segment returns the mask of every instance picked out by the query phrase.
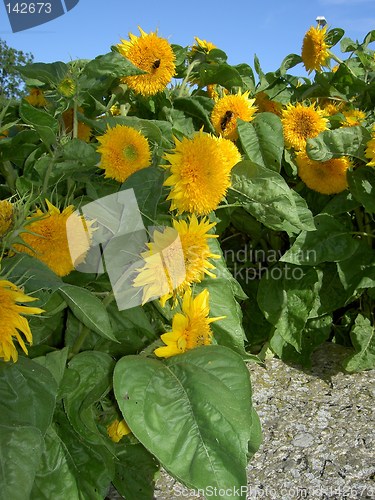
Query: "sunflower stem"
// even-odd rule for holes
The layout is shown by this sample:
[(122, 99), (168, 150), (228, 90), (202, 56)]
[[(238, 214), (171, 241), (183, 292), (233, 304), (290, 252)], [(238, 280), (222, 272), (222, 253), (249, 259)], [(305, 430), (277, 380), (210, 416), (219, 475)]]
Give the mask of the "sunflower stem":
[(223, 204), (225, 205), (221, 205), (216, 208), (215, 211), (220, 209), (229, 208), (236, 208), (244, 206), (240, 204)]
[(44, 196), (45, 194), (46, 196), (49, 183), (49, 179), (54, 165), (54, 161), (52, 159), (48, 165), (45, 175), (43, 183), (42, 192)]
[(10, 161), (5, 161), (1, 163), (0, 164), (0, 171), (1, 173), (4, 177), (7, 184), (9, 188), (13, 195), (16, 191), (16, 180), (18, 176), (16, 171), (13, 167)]
[(78, 118), (77, 114), (78, 110), (77, 102), (78, 101), (74, 100), (73, 111), (73, 138), (77, 138), (78, 136)]
[(181, 84), (180, 91), (179, 89), (178, 97), (182, 97), (184, 95), (190, 75), (195, 66), (200, 63), (197, 61), (192, 61), (194, 62), (190, 63), (187, 69), (186, 75), (184, 79)]
[(152, 354), (157, 347), (161, 347), (163, 344), (161, 340), (159, 339), (157, 339), (148, 346), (143, 350), (140, 353), (140, 355), (146, 357)]

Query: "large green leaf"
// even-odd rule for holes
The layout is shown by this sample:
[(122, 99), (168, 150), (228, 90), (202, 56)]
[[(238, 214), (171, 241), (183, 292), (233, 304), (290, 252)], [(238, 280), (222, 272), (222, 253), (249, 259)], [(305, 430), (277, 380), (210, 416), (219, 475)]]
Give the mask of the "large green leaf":
[(355, 324), (350, 335), (356, 353), (350, 356), (344, 360), (343, 365), (344, 369), (349, 372), (356, 372), (375, 368), (375, 329), (370, 320), (361, 314), (356, 317)]
[(17, 68), (22, 75), (28, 79), (38, 80), (38, 81), (49, 84), (54, 84), (58, 83), (65, 78), (69, 70), (67, 65), (60, 61), (50, 63), (34, 63), (21, 66)]
[(333, 217), (327, 214), (319, 214), (314, 219), (316, 227), (316, 231), (304, 231), (299, 235), (290, 249), (281, 257), (280, 261), (295, 264), (314, 266), (322, 262), (338, 262), (348, 258), (357, 250), (359, 243), (353, 237), (344, 225)]
[(301, 352), (302, 342), (302, 332), (313, 308), (316, 300), (317, 290), (319, 285), (318, 276), (316, 270), (312, 268), (306, 268), (280, 263), (267, 270), (259, 284), (257, 298), (259, 306), (266, 318), (276, 329), (276, 333), (280, 335), (286, 342), (290, 344), (299, 352)]
[(98, 429), (97, 424), (97, 417), (95, 405), (103, 396), (109, 392), (111, 386), (113, 369), (115, 362), (108, 354), (102, 352), (90, 351), (84, 351), (73, 357), (69, 364), (69, 369), (78, 373), (79, 377), (79, 383), (64, 397), (64, 406), (70, 422), (74, 429), (78, 433), (88, 442), (95, 444), (103, 444), (103, 438)]
[(133, 444), (123, 444), (119, 443), (116, 453), (116, 463), (115, 476), (113, 483), (119, 493), (123, 495), (126, 500), (153, 500), (154, 496), (155, 479), (155, 475), (159, 469), (159, 464), (155, 457), (147, 451), (147, 450), (141, 443)]
[(83, 74), (92, 77), (112, 77), (112, 78), (136, 75), (146, 73), (135, 66), (126, 58), (117, 51), (111, 51), (113, 52), (98, 56), (87, 64), (85, 66)]
[[(241, 357), (228, 348), (221, 346), (206, 346), (172, 357), (165, 362), (134, 356), (126, 356), (117, 363), (114, 375), (114, 385), (115, 395), (124, 417), (134, 434), (149, 451), (156, 456), (163, 466), (173, 475), (188, 486), (203, 489), (210, 486), (225, 490), (246, 485), (246, 469), (248, 444), (252, 431), (251, 387), (248, 370)], [(231, 498), (224, 492), (211, 497), (225, 499)]]
[(215, 64), (204, 63), (199, 66), (199, 84), (203, 87), (209, 84), (219, 84), (228, 89), (235, 87), (242, 86), (242, 79), (239, 72), (232, 66), (225, 63)]
[(17, 363), (10, 363), (0, 362), (0, 400), (2, 404), (0, 415), (0, 425), (22, 426), (33, 426), (37, 428), (44, 434), (51, 423), (55, 407), (57, 388), (57, 384), (50, 371), (37, 363), (25, 357), (19, 357)]
[(45, 111), (36, 108), (32, 106), (25, 101), (23, 101), (20, 107), (20, 114), (25, 123), (33, 126), (39, 135), (43, 142), (49, 146), (56, 144), (56, 134), (58, 130), (58, 122), (55, 118)]
[(359, 290), (375, 287), (375, 259), (374, 250), (364, 242), (360, 243), (356, 251), (350, 258), (337, 263), (337, 268), (341, 283), (345, 290), (352, 294)]
[(249, 122), (238, 120), (238, 131), (242, 146), (249, 160), (257, 164), (274, 171), (279, 172), (281, 167), (281, 162), (284, 148), (284, 144), (281, 121), (279, 117), (272, 113), (263, 112), (257, 115), (253, 121)]
[(118, 341), (113, 333), (110, 321), (105, 307), (99, 299), (88, 290), (83, 288), (72, 285), (65, 284), (60, 288), (59, 292), (62, 296), (75, 316), (88, 328), (101, 336), (111, 340)]
[(368, 142), (372, 137), (365, 127), (358, 126), (347, 127), (324, 131), (316, 137), (307, 140), (306, 152), (310, 158), (316, 161), (327, 161), (333, 157), (337, 158), (346, 155), (353, 156), (362, 160), (366, 161), (365, 154), (365, 149)]
[[(35, 427), (11, 426), (0, 425), (0, 486), (1, 496), (3, 499), (22, 500), (29, 499), (35, 476), (41, 456), (43, 445), (43, 438), (40, 430)], [(14, 424), (11, 420), (9, 424)]]
[(213, 103), (212, 99), (207, 98), (203, 96), (187, 97), (189, 98), (184, 97), (176, 98), (173, 102), (175, 108), (184, 112), (187, 116), (191, 116), (198, 119), (205, 124), (206, 130), (211, 133), (215, 132), (210, 119), (210, 114), (213, 107)]
[(232, 169), (232, 186), (229, 190), (229, 196), (243, 205), (246, 210), (258, 220), (268, 227), (275, 230), (283, 230), (292, 233), (298, 233), (302, 230), (310, 231), (315, 228), (312, 215), (305, 201), (295, 192), (291, 190), (282, 176), (278, 173), (249, 161), (242, 161)]
[(375, 213), (375, 169), (372, 167), (364, 166), (348, 172), (347, 176), (349, 188), (355, 199), (361, 203), (369, 213)]

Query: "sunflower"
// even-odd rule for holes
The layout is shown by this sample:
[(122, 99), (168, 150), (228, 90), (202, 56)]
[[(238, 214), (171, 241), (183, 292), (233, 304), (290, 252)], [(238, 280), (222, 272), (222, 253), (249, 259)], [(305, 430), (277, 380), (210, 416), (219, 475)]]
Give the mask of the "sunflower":
[(314, 70), (320, 73), (325, 65), (326, 68), (330, 57), (329, 46), (327, 42), (327, 26), (323, 27), (323, 28), (311, 26), (304, 36), (302, 48), (302, 61), (309, 74)]
[(29, 93), (29, 95), (25, 97), (25, 100), (31, 105), (35, 107), (43, 107), (47, 106), (48, 103), (44, 96), (44, 94), (42, 90), (38, 88), (32, 88)]
[(212, 50), (218, 47), (211, 42), (204, 40), (201, 39), (197, 37), (194, 37), (196, 43), (191, 48), (192, 52), (202, 52), (206, 54), (207, 54)]
[(215, 137), (200, 130), (191, 139), (183, 138), (181, 142), (175, 137), (175, 149), (173, 153), (164, 155), (170, 164), (166, 168), (170, 167), (171, 174), (163, 184), (172, 188), (167, 200), (172, 200), (171, 210), (177, 209), (179, 213), (188, 212), (200, 215), (206, 215), (216, 209), (230, 185), (230, 173), (232, 168), (241, 160), (241, 156), (236, 146), (230, 141), (221, 137)]
[(165, 39), (161, 38), (154, 32), (147, 34), (139, 27), (141, 35), (138, 37), (132, 34), (129, 34), (130, 41), (121, 40), (122, 43), (117, 46), (120, 53), (132, 62), (133, 65), (146, 72), (145, 74), (124, 77), (122, 81), (137, 93), (146, 96), (152, 96), (164, 90), (167, 85), (171, 80), (175, 73), (175, 55), (169, 42)]
[(211, 344), (213, 335), (209, 324), (225, 317), (209, 318), (209, 293), (206, 288), (193, 299), (190, 288), (184, 295), (182, 305), (182, 313), (176, 313), (173, 318), (172, 323), (172, 331), (161, 335), (161, 340), (167, 345), (157, 348), (154, 352), (156, 356), (166, 358), (183, 353), (189, 350), (197, 347)]
[[(208, 243), (209, 238), (217, 238), (216, 234), (208, 234), (208, 231), (214, 227), (216, 223), (211, 223), (204, 217), (200, 222), (194, 214), (187, 220), (173, 220), (173, 227), (164, 228), (163, 232), (155, 231), (153, 235), (154, 241), (147, 244), (149, 250), (142, 254), (146, 264), (140, 269), (138, 274), (134, 281), (134, 286), (143, 286), (143, 303), (159, 295), (161, 279), (160, 274), (164, 273), (163, 280), (168, 285), (168, 289), (161, 297), (161, 302), (164, 307), (166, 301), (173, 296), (181, 295), (194, 283), (200, 282), (206, 274), (214, 278), (217, 277), (210, 271), (216, 267), (207, 259), (214, 258), (220, 258), (220, 256), (212, 253)], [(161, 259), (155, 259), (155, 255), (159, 255)]]
[(222, 135), (224, 138), (235, 141), (238, 137), (237, 126), (237, 119), (241, 119), (248, 122), (252, 120), (257, 109), (254, 105), (255, 99), (249, 99), (249, 91), (247, 91), (242, 95), (240, 90), (237, 95), (227, 95), (216, 101), (211, 114), (211, 120), (217, 134)]
[(261, 91), (256, 94), (255, 99), (255, 104), (258, 109), (259, 112), (270, 112), (275, 114), (279, 116), (281, 115), (282, 106), (279, 102), (271, 100), (267, 94), (265, 92)]
[(360, 110), (353, 109), (351, 110), (343, 111), (342, 113), (345, 117), (345, 122), (344, 120), (341, 124), (342, 127), (351, 127), (360, 125), (365, 121), (366, 117), (366, 113)]
[(375, 137), (374, 135), (367, 144), (365, 152), (365, 156), (370, 160), (367, 164), (369, 166), (374, 166), (375, 168)]
[[(73, 206), (66, 207), (62, 212), (56, 207), (46, 200), (48, 211), (45, 213), (38, 209), (35, 214), (38, 220), (32, 221), (26, 226), (27, 232), (22, 232), (20, 235), (25, 244), (18, 244), (14, 245), (15, 250), (21, 252), (28, 254), (38, 259), (44, 263), (54, 272), (59, 276), (66, 276), (73, 270), (75, 266), (83, 262), (90, 246), (92, 230), (91, 227), (93, 222), (86, 221), (84, 218), (76, 214)], [(74, 253), (74, 264), (71, 258)]]
[(105, 177), (114, 179), (119, 182), (123, 182), (131, 175), (135, 172), (149, 166), (151, 161), (151, 151), (147, 140), (140, 132), (133, 128), (123, 125), (118, 124), (113, 128), (109, 128), (103, 136), (96, 137), (101, 145), (96, 149), (101, 155), (101, 159), (100, 168), (105, 169)]
[(120, 420), (116, 419), (107, 427), (107, 433), (111, 440), (117, 443), (122, 439), (122, 437), (127, 435), (132, 432), (131, 431), (124, 419)]
[(341, 112), (344, 105), (344, 102), (330, 99), (322, 99), (324, 100), (319, 99), (319, 105), (321, 109), (324, 113), (324, 116), (333, 116)]
[(303, 152), (299, 152), (296, 157), (296, 161), (298, 168), (298, 174), (302, 180), (309, 188), (322, 194), (335, 194), (344, 191), (348, 186), (346, 175), (347, 168), (351, 167), (351, 163), (347, 157), (335, 158), (322, 162), (312, 160)]
[[(65, 131), (68, 135), (73, 131), (74, 121), (74, 110), (71, 108), (63, 112), (62, 117), (64, 123)], [(78, 121), (77, 135), (78, 139), (88, 142), (90, 141), (92, 131), (91, 127), (80, 121)], [(77, 111), (83, 114), (83, 108), (78, 107)]]
[(22, 314), (30, 315), (39, 314), (45, 311), (39, 308), (20, 305), (19, 304), (31, 302), (37, 299), (24, 294), (22, 290), (12, 283), (6, 280), (0, 280), (0, 315), (1, 319), (0, 338), (0, 358), (7, 362), (11, 359), (16, 362), (18, 358), (18, 353), (14, 344), (14, 338), (16, 338), (23, 351), (27, 354), (29, 354), (21, 334), (22, 333), (30, 344), (32, 344), (32, 334), (27, 320)]
[(14, 212), (13, 206), (9, 201), (5, 200), (1, 200), (0, 203), (0, 238), (6, 234), (12, 225), (13, 224)]
[(282, 120), (285, 142), (287, 147), (292, 147), (297, 150), (301, 150), (305, 148), (307, 139), (315, 137), (321, 132), (327, 129), (328, 120), (324, 116), (324, 110), (316, 109), (314, 105), (306, 106), (299, 103), (295, 105), (288, 104), (282, 113)]

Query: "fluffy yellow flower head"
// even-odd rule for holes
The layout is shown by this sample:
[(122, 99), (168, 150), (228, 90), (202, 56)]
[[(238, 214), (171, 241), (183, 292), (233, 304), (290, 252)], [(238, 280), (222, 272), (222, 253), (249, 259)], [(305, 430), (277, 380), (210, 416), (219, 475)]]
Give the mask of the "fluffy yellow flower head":
[(123, 418), (120, 422), (117, 418), (107, 427), (107, 433), (110, 438), (110, 439), (116, 443), (120, 441), (124, 436), (128, 435), (131, 431)]
[(25, 97), (25, 100), (30, 104), (35, 107), (42, 107), (47, 106), (48, 103), (44, 96), (44, 94), (42, 90), (38, 88), (32, 88), (29, 93), (29, 95)]
[[(46, 200), (48, 211), (45, 213), (38, 209), (35, 214), (39, 219), (29, 223), (26, 227), (28, 232), (22, 232), (20, 235), (27, 246), (20, 244), (14, 246), (15, 250), (28, 254), (38, 259), (44, 263), (54, 272), (59, 276), (66, 276), (73, 270), (75, 266), (83, 262), (91, 243), (92, 221), (87, 221), (82, 217), (74, 213), (74, 206), (67, 206), (62, 212), (56, 207)], [(73, 264), (70, 249), (74, 250), (75, 259)], [(68, 242), (67, 223), (69, 218), (69, 240)]]
[(369, 166), (371, 166), (375, 167), (375, 136), (373, 136), (367, 144), (366, 150), (365, 153), (366, 159), (367, 157), (370, 161), (366, 164)]
[(213, 335), (209, 324), (225, 317), (209, 318), (209, 293), (206, 288), (194, 298), (190, 289), (184, 293), (182, 308), (182, 313), (176, 313), (173, 318), (172, 323), (172, 331), (161, 335), (161, 340), (167, 345), (157, 348), (154, 352), (156, 356), (166, 358), (183, 353), (189, 350), (197, 347), (211, 344)]
[(321, 132), (327, 129), (328, 121), (324, 116), (324, 110), (316, 109), (314, 105), (306, 106), (299, 103), (295, 105), (288, 104), (282, 113), (282, 120), (285, 143), (287, 147), (292, 147), (297, 150), (302, 150), (306, 147), (306, 139), (316, 137)]
[(346, 171), (351, 165), (351, 163), (347, 157), (336, 158), (322, 162), (311, 160), (304, 151), (297, 154), (296, 161), (298, 168), (298, 174), (304, 183), (311, 189), (323, 194), (335, 194), (344, 191), (348, 186), (346, 175)]
[[(200, 282), (206, 274), (214, 278), (217, 277), (210, 271), (216, 267), (207, 259), (214, 258), (220, 258), (220, 256), (212, 253), (207, 239), (219, 237), (214, 234), (208, 234), (209, 230), (214, 227), (216, 223), (211, 223), (204, 217), (200, 222), (194, 214), (187, 220), (173, 220), (173, 227), (164, 228), (163, 232), (155, 231), (153, 235), (153, 242), (147, 244), (149, 250), (141, 254), (145, 261), (134, 281), (134, 286), (143, 287), (143, 304), (158, 295), (160, 290), (160, 283), (166, 282), (166, 289), (160, 300), (163, 306), (168, 299), (172, 297), (176, 298), (177, 294), (182, 295), (194, 283)], [(161, 256), (160, 260), (155, 256)]]
[(365, 120), (366, 118), (366, 113), (360, 110), (352, 109), (354, 110), (349, 110), (345, 111), (345, 110), (342, 112), (345, 117), (345, 121), (340, 124), (344, 127), (349, 127), (361, 125)]
[(7, 361), (13, 360), (15, 363), (18, 359), (18, 353), (14, 343), (14, 338), (16, 339), (24, 352), (29, 354), (21, 334), (23, 334), (27, 342), (32, 343), (32, 334), (27, 319), (22, 315), (32, 315), (44, 312), (42, 309), (35, 307), (30, 307), (18, 304), (31, 302), (37, 299), (24, 294), (21, 289), (12, 283), (6, 280), (0, 280), (0, 316), (1, 320), (0, 335), (0, 357)]
[(248, 122), (252, 120), (257, 109), (254, 105), (255, 99), (249, 99), (249, 91), (247, 91), (242, 95), (240, 90), (237, 95), (227, 95), (216, 101), (211, 114), (211, 120), (217, 134), (222, 135), (224, 138), (235, 141), (238, 137), (237, 126), (237, 119), (241, 119)]
[(9, 201), (5, 200), (1, 200), (0, 203), (0, 238), (6, 234), (12, 225), (14, 213), (13, 206)]
[(255, 99), (255, 104), (259, 112), (270, 112), (275, 114), (279, 116), (281, 115), (282, 106), (279, 102), (271, 100), (267, 94), (265, 92), (261, 91), (256, 94)]
[(117, 46), (120, 53), (132, 62), (133, 65), (146, 72), (145, 74), (124, 77), (123, 82), (136, 92), (144, 96), (152, 96), (164, 90), (167, 85), (171, 80), (175, 73), (175, 55), (169, 42), (165, 39), (160, 37), (154, 32), (147, 34), (139, 27), (141, 35), (138, 37), (132, 34), (129, 34), (130, 41), (121, 40), (122, 43)]
[(57, 87), (58, 92), (63, 96), (68, 98), (73, 97), (76, 92), (77, 88), (75, 81), (71, 78), (67, 77), (60, 81)]
[(177, 209), (179, 213), (188, 212), (198, 215), (206, 215), (216, 209), (230, 185), (230, 173), (233, 167), (241, 160), (241, 156), (236, 146), (230, 141), (221, 137), (215, 137), (200, 130), (191, 139), (183, 137), (182, 142), (175, 138), (175, 148), (173, 153), (164, 155), (169, 164), (171, 175), (166, 180), (164, 184), (173, 187), (167, 199), (172, 200), (171, 210)]
[(320, 73), (325, 65), (326, 67), (330, 58), (329, 47), (326, 40), (327, 25), (323, 28), (311, 26), (304, 36), (302, 48), (302, 57), (303, 63), (309, 74), (314, 70)]
[(123, 183), (130, 175), (137, 171), (150, 166), (151, 158), (151, 153), (148, 141), (140, 132), (133, 128), (123, 125), (118, 124), (113, 128), (109, 128), (103, 136), (96, 137), (101, 145), (96, 149), (101, 155), (101, 159), (100, 168), (104, 169), (106, 178), (111, 178)]

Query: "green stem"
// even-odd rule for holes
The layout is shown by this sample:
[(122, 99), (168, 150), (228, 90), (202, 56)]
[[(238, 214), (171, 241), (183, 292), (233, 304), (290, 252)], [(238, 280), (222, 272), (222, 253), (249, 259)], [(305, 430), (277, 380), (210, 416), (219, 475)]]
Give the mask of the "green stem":
[(188, 66), (186, 75), (181, 85), (178, 95), (178, 97), (182, 97), (184, 95), (187, 84), (191, 73), (194, 68), (199, 63), (198, 61), (194, 61)]
[(163, 344), (161, 340), (159, 339), (157, 339), (148, 346), (145, 349), (140, 352), (140, 355), (146, 357), (153, 353), (154, 351), (157, 347), (161, 347)]
[(10, 161), (5, 161), (2, 163), (0, 163), (0, 171), (1, 173), (4, 177), (7, 184), (9, 188), (13, 195), (16, 191), (16, 180), (18, 176), (16, 171), (13, 167)]
[(46, 195), (47, 193), (50, 175), (51, 175), (54, 164), (54, 162), (55, 161), (51, 160), (47, 168), (44, 179), (42, 189), (43, 195)]
[(73, 138), (77, 138), (78, 136), (78, 118), (77, 114), (78, 108), (76, 100), (74, 100), (73, 113)]
[(364, 236), (368, 238), (375, 238), (375, 234), (372, 234), (367, 232), (355, 231), (356, 232), (351, 232), (348, 234), (357, 235)]
[(221, 209), (228, 208), (232, 208), (236, 207), (236, 208), (244, 206), (240, 204), (223, 204), (225, 205), (221, 205), (216, 208), (215, 211)]

